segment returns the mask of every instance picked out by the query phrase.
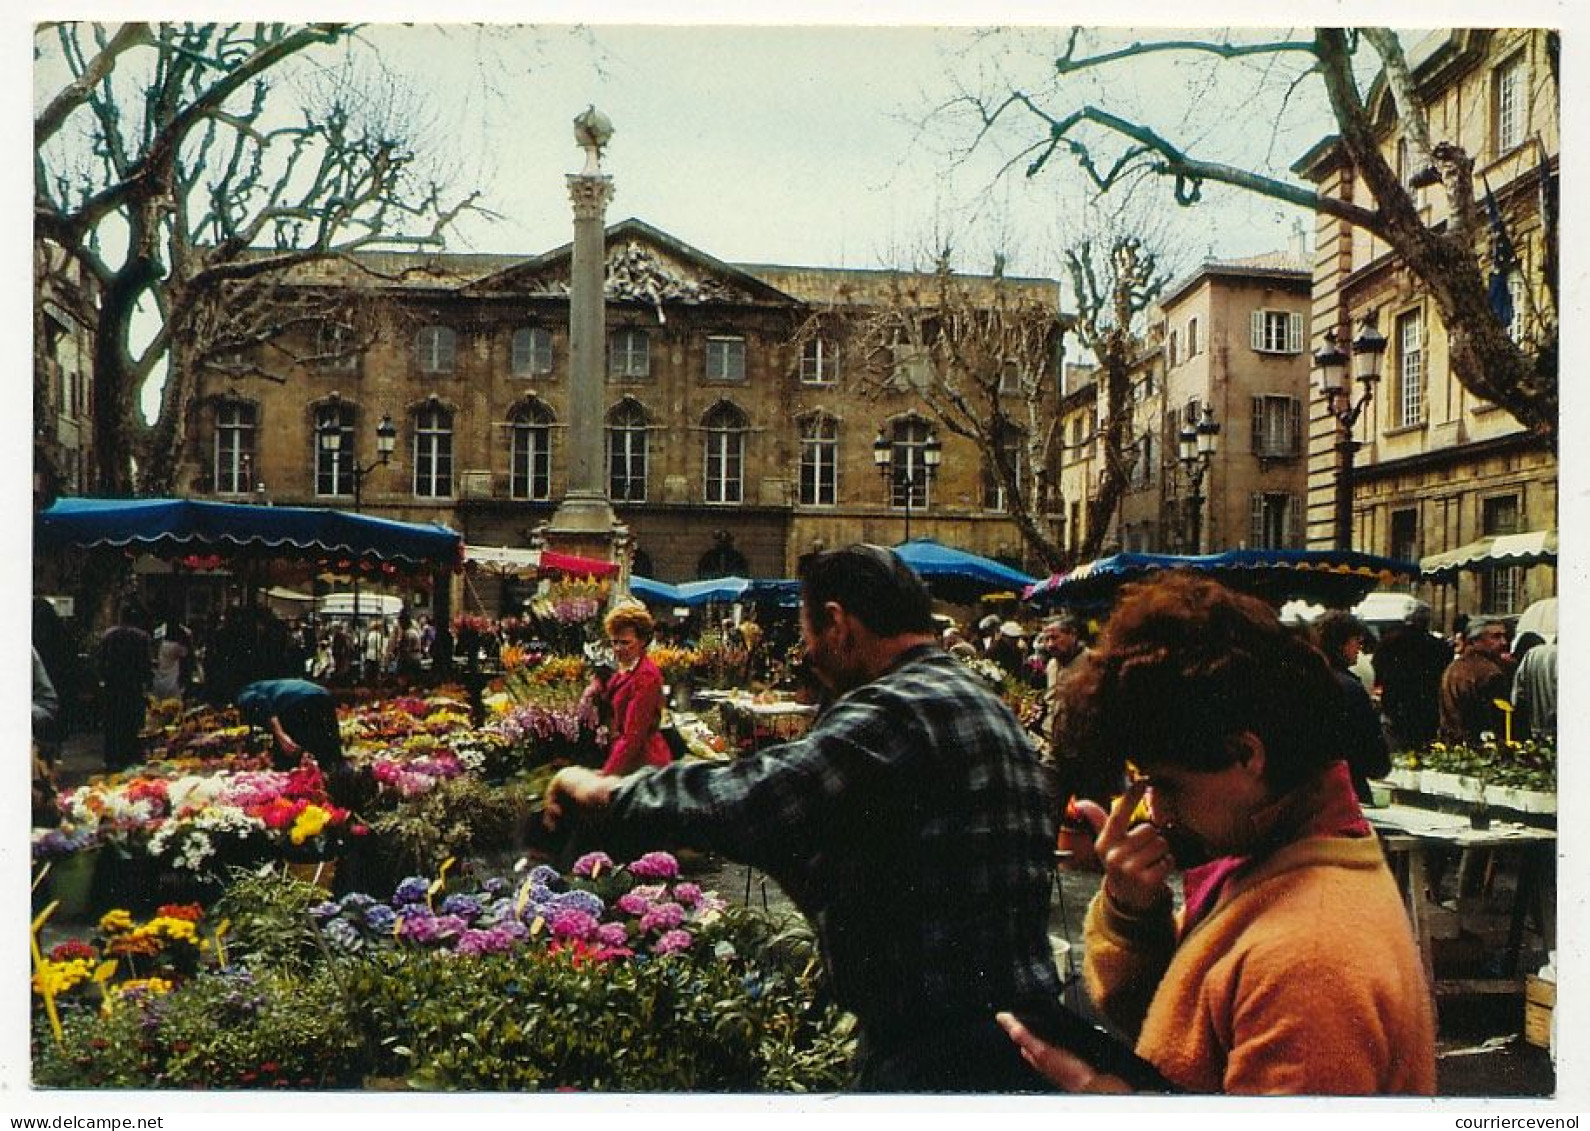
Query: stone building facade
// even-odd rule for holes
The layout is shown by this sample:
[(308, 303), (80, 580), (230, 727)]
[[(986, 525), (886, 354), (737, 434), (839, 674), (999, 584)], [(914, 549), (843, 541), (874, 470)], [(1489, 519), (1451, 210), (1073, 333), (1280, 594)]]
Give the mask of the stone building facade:
[[(1354, 329), (1371, 312), (1388, 342), (1378, 389), (1353, 434), (1359, 443), (1352, 480), (1352, 546), (1413, 561), (1456, 549), (1489, 535), (1552, 529), (1558, 524), (1557, 460), (1552, 449), (1503, 411), (1460, 386), (1448, 361), (1448, 331), (1423, 286), (1388, 248), (1369, 234), (1322, 214), (1318, 218), (1313, 288), (1312, 349), (1332, 330)], [(1545, 29), (1432, 31), (1408, 48), (1414, 81), (1429, 115), (1432, 141), (1450, 140), (1474, 158), (1476, 197), (1493, 193), (1520, 265), (1505, 281), (1515, 310), (1512, 331), (1519, 340), (1539, 332), (1542, 317), (1552, 317), (1540, 279), (1547, 252), (1541, 217), (1542, 188), (1554, 193), (1560, 149), (1559, 94)], [(1444, 626), (1459, 612), (1515, 613), (1556, 591), (1556, 568), (1545, 565), (1460, 574), (1456, 584), (1419, 585)], [(1330, 546), (1337, 474), (1336, 425), (1316, 396), (1310, 416), (1309, 545)], [(1420, 185), (1401, 126), (1385, 89), (1370, 94), (1382, 124), (1383, 150), (1403, 174), (1426, 217), (1439, 223), (1447, 206), (1439, 185)], [(1336, 146), (1327, 141), (1295, 166), (1328, 195), (1350, 200), (1364, 192)]]
[[(892, 273), (727, 264), (635, 219), (608, 227), (604, 479), (617, 516), (634, 540), (634, 572), (670, 582), (727, 573), (788, 577), (807, 551), (859, 539), (892, 545), (902, 539), (910, 500), (911, 533), (1020, 563), (1024, 552), (1015, 527), (988, 489), (980, 450), (929, 416), (908, 388), (864, 394), (850, 379), (853, 324), (882, 297)], [(527, 546), (550, 517), (567, 483), (569, 246), (536, 257), (384, 253), (316, 265), (295, 277), (293, 286), (343, 296), (343, 312), (203, 375), (191, 417), (181, 483), (195, 497), (350, 507), (389, 518), (446, 523), (475, 545)], [(887, 435), (902, 462), (912, 462), (930, 437), (943, 445), (937, 478), (911, 494), (883, 481), (874, 463), (874, 440)], [(1001, 280), (1054, 304), (1058, 337), (1058, 289), (1053, 280)], [(386, 417), (398, 431), (395, 452), (385, 465), (376, 458), (377, 429)], [(340, 427), (350, 459), (321, 451), (316, 432)]]
[[(1302, 548), (1307, 464), (1304, 437), (1310, 363), (1304, 330), (1309, 309), (1310, 275), (1296, 253), (1274, 253), (1242, 260), (1207, 262), (1168, 288), (1154, 310), (1133, 370), (1129, 429), (1132, 464), (1121, 503), (1101, 552), (1209, 553), (1242, 548)], [(1099, 444), (1097, 372), (1089, 366), (1068, 366), (1061, 424), (1066, 441), (1061, 484), (1068, 504), (1065, 546), (1073, 553), (1085, 538), (1086, 508), (1076, 502), (1097, 492), (1103, 463)], [(1199, 423), (1207, 406), (1219, 428), (1215, 451), (1196, 485), (1178, 457), (1180, 432)], [(1195, 489), (1201, 504), (1194, 520)]]

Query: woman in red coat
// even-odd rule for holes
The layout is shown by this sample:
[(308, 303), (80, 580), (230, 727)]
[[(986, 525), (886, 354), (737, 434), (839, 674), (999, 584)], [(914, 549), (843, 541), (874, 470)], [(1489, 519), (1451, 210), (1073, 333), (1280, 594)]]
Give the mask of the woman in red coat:
[(617, 669), (607, 682), (605, 691), (611, 706), (611, 747), (601, 772), (613, 775), (626, 775), (645, 766), (665, 766), (673, 759), (659, 728), (664, 700), (662, 671), (645, 653), (654, 633), (653, 619), (644, 607), (624, 605), (609, 613), (604, 622)]

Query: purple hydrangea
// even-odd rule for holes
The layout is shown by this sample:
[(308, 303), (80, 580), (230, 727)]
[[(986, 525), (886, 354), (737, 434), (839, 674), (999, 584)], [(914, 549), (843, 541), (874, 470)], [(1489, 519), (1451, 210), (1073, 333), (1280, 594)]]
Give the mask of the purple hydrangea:
[(617, 948), (626, 946), (628, 939), (628, 932), (622, 923), (609, 922), (600, 924), (596, 931), (596, 941), (605, 946)]
[(684, 910), (678, 903), (664, 902), (652, 905), (642, 916), (639, 923), (639, 928), (642, 932), (657, 931), (667, 932), (680, 926), (685, 919)]
[(659, 879), (671, 879), (679, 875), (679, 866), (676, 858), (669, 853), (657, 851), (647, 853), (628, 865), (628, 870), (636, 877)]
[(693, 942), (693, 938), (689, 932), (681, 929), (675, 929), (668, 931), (659, 938), (653, 948), (654, 953), (660, 955), (680, 951), (688, 948)]
[(378, 904), (370, 907), (364, 911), (363, 920), (366, 927), (379, 934), (386, 934), (392, 931), (396, 921), (397, 915), (393, 908)]
[(455, 953), (466, 955), (475, 955), (504, 953), (514, 948), (516, 937), (499, 927), (488, 929), (466, 929), (460, 936), (455, 947)]
[(423, 903), (428, 897), (431, 882), (423, 877), (411, 876), (403, 880), (398, 886), (392, 898), (392, 905), (397, 906), (404, 906), (417, 903)]
[(683, 882), (674, 886), (673, 895), (675, 900), (686, 907), (695, 907), (700, 901), (702, 897), (702, 889), (696, 884), (688, 882)]
[(509, 882), (505, 878), (498, 876), (492, 876), (482, 880), (481, 889), (485, 895), (493, 897), (501, 896), (507, 892), (510, 886)]
[(614, 862), (610, 856), (604, 852), (594, 851), (585, 854), (576, 859), (571, 869), (573, 874), (585, 878), (592, 878), (604, 871), (611, 871), (615, 866)]
[(449, 915), (417, 915), (404, 920), (402, 934), (412, 941), (419, 943), (427, 943), (456, 936), (468, 929), (468, 924), (460, 917)]
[(566, 909), (584, 912), (599, 920), (607, 908), (604, 901), (593, 893), (581, 890), (574, 890), (553, 895), (548, 902), (553, 911)]
[(449, 915), (456, 915), (470, 921), (474, 920), (479, 917), (482, 907), (482, 902), (477, 896), (461, 893), (457, 893), (446, 896), (441, 905), (441, 913)]
[(322, 922), (336, 917), (342, 909), (340, 904), (335, 901), (324, 901), (309, 908), (308, 913), (312, 919)]
[(532, 885), (550, 886), (561, 882), (561, 876), (557, 869), (545, 864), (539, 864), (530, 871), (528, 878)]
[(553, 938), (569, 938), (588, 941), (594, 936), (599, 924), (597, 918), (587, 912), (570, 908), (561, 908), (552, 912), (549, 922)]
[(341, 910), (354, 916), (360, 914), (370, 907), (376, 905), (378, 901), (368, 894), (361, 892), (350, 892), (341, 897), (337, 902)]

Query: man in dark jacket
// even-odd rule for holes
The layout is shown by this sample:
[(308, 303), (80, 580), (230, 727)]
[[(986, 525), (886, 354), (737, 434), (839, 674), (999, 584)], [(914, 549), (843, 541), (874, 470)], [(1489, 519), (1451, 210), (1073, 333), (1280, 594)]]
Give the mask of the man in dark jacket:
[(1388, 631), (1377, 647), (1372, 658), (1376, 683), (1381, 687), (1381, 709), (1389, 724), (1392, 741), (1399, 750), (1418, 750), (1428, 745), (1436, 737), (1440, 715), (1440, 691), (1442, 676), (1452, 659), (1452, 649), (1445, 641), (1430, 632), (1430, 615), (1428, 607), (1420, 607), (1409, 613), (1402, 625)]
[(122, 610), (119, 624), (106, 631), (98, 643), (96, 659), (101, 682), (101, 712), (104, 744), (103, 751), (105, 770), (116, 773), (141, 759), (139, 736), (145, 722), (148, 691), (153, 679), (153, 644), (140, 609), (128, 604)]
[(1383, 777), (1391, 770), (1390, 753), (1379, 723), (1379, 717), (1367, 689), (1352, 669), (1369, 630), (1357, 617), (1343, 610), (1332, 610), (1323, 615), (1314, 625), (1316, 638), (1343, 692), (1341, 731), (1344, 757), (1350, 770), (1355, 791), (1361, 804), (1371, 799), (1369, 779)]
[(1440, 697), (1440, 737), (1447, 743), (1478, 745), (1487, 731), (1498, 738), (1504, 734), (1505, 720), (1496, 700), (1511, 703), (1512, 674), (1507, 655), (1508, 633), (1505, 624), (1497, 618), (1477, 617), (1470, 619), (1467, 628), (1467, 643), (1462, 655), (1449, 665), (1442, 677)]

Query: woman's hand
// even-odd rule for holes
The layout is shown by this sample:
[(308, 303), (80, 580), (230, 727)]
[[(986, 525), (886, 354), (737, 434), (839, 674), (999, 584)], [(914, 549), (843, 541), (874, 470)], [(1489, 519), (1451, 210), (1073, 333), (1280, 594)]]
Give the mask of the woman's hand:
[(1018, 1048), (1024, 1060), (1037, 1072), (1066, 1092), (1077, 1093), (1124, 1093), (1130, 1091), (1125, 1082), (1114, 1076), (1099, 1072), (1086, 1062), (1069, 1051), (1047, 1043), (1030, 1031), (1012, 1013), (996, 1013), (996, 1020)]
[(1125, 912), (1144, 913), (1168, 896), (1168, 877), (1175, 865), (1168, 841), (1154, 826), (1145, 822), (1134, 826), (1129, 823), (1148, 787), (1146, 781), (1138, 780), (1131, 784), (1106, 815), (1101, 807), (1091, 802), (1078, 802), (1077, 809), (1095, 830), (1094, 853), (1103, 864), (1105, 875), (1104, 886), (1111, 900)]

